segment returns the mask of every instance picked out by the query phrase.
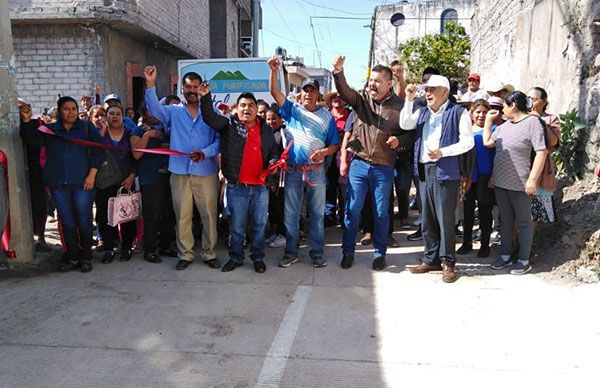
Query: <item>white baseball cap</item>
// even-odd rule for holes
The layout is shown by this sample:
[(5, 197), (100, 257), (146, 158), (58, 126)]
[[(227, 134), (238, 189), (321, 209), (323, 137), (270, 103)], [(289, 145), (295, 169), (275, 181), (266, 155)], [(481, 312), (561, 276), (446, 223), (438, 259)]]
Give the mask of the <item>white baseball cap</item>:
[(426, 84), (425, 87), (443, 87), (449, 90), (450, 88), (449, 80), (445, 77), (440, 75), (437, 75), (433, 74), (435, 75), (431, 75)]

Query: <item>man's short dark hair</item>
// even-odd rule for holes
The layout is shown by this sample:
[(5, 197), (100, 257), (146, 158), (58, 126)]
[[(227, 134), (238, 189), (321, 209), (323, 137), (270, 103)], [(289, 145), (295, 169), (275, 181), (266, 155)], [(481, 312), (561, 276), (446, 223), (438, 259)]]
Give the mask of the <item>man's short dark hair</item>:
[(174, 100), (178, 101), (179, 104), (181, 101), (181, 99), (176, 95), (169, 95), (165, 97), (165, 105), (168, 105)]
[(400, 60), (396, 59), (398, 60), (393, 60), (390, 64), (389, 66), (392, 67), (399, 64), (400, 62)]
[(392, 80), (393, 78), (393, 74), (390, 68), (386, 66), (380, 64), (375, 66), (371, 69), (372, 72), (385, 73), (387, 77), (387, 79)]
[(236, 101), (236, 104), (239, 104), (239, 101), (242, 99), (249, 99), (253, 101), (254, 101), (254, 103), (258, 105), (257, 100), (253, 94), (254, 93), (246, 92), (245, 92), (240, 94)]
[(269, 104), (265, 101), (261, 99), (256, 102), (257, 106), (266, 106), (264, 107), (269, 108)]
[(440, 71), (436, 68), (428, 66), (423, 70), (422, 75), (427, 75), (425, 74), (434, 75), (440, 75)]
[(185, 83), (187, 79), (188, 80), (190, 81), (199, 80), (200, 83), (204, 82), (203, 81), (201, 76), (195, 72), (188, 72), (183, 76), (182, 83)]

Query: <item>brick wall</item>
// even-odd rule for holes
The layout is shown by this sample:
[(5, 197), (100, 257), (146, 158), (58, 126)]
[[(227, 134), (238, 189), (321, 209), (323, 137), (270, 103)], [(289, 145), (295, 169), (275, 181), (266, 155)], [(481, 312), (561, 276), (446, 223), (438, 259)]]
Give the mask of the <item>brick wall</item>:
[(92, 95), (94, 83), (101, 80), (103, 71), (101, 57), (101, 42), (95, 30), (81, 26), (68, 28), (56, 26), (43, 27), (39, 26), (34, 29), (16, 25), (13, 29), (14, 48), (17, 72), (16, 77), (16, 89), (19, 96), (31, 102), (34, 107), (34, 113), (39, 113), (43, 108), (55, 106), (58, 94), (74, 96), (77, 100), (83, 94)]

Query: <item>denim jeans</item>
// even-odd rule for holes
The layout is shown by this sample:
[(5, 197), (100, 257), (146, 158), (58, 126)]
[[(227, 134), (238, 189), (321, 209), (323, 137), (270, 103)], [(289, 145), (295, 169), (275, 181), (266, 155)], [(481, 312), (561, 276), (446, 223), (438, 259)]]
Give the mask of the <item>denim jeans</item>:
[[(250, 186), (234, 184), (228, 183), (226, 192), (228, 207), (231, 214), (231, 238), (228, 251), (231, 259), (237, 262), (243, 262), (244, 258), (243, 244), (245, 235), (247, 235), (250, 248), (250, 259), (254, 262), (263, 261), (265, 254), (264, 250), (265, 246), (265, 240), (264, 236), (267, 220), (268, 204), (269, 198), (268, 187), (264, 185)], [(249, 219), (249, 230), (245, 229)]]
[[(285, 255), (292, 257), (298, 257), (300, 239), (299, 230), (300, 219), (304, 192), (306, 192), (307, 208), (309, 216), (308, 237), (310, 247), (309, 254), (310, 258), (322, 257), (324, 252), (324, 219), (326, 188), (326, 176), (324, 168), (318, 168), (314, 170), (304, 172), (288, 166), (285, 179), (285, 208), (284, 212), (286, 232), (286, 242)], [(311, 186), (305, 181), (304, 177), (309, 181), (317, 186)]]
[(95, 193), (94, 190), (85, 190), (79, 186), (70, 185), (68, 186), (51, 187), (51, 194), (56, 206), (63, 228), (64, 237), (67, 250), (67, 259), (74, 262), (83, 261), (91, 262), (92, 256), (91, 250), (93, 233), (92, 230), (92, 205)]
[(373, 214), (374, 220), (373, 235), (374, 257), (385, 257), (387, 248), (389, 227), (389, 203), (393, 180), (394, 168), (389, 166), (370, 164), (362, 160), (354, 158), (349, 169), (349, 179), (344, 226), (342, 248), (343, 254), (350, 255), (354, 254), (356, 237), (359, 228), (360, 214), (369, 188), (372, 194)]

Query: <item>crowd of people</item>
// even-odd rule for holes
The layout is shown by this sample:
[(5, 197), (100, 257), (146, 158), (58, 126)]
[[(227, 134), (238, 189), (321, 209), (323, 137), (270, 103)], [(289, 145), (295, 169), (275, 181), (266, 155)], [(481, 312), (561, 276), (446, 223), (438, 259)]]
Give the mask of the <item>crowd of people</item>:
[[(407, 239), (423, 242), (424, 252), (409, 272), (418, 274), (441, 270), (443, 282), (455, 282), (457, 256), (472, 253), (474, 240), (481, 242), (477, 257), (489, 258), (492, 236), (500, 239), (500, 255), (490, 263), (492, 269), (510, 268), (513, 275), (531, 271), (531, 250), (536, 224), (554, 221), (555, 168), (549, 154), (560, 145), (560, 121), (547, 112), (548, 96), (542, 87), (533, 87), (525, 93), (508, 84), (490, 82), (482, 89), (479, 74), (469, 74), (465, 92), (454, 92), (449, 80), (435, 68), (425, 68), (420, 85), (405, 83), (402, 63), (374, 66), (362, 91), (349, 86), (344, 75), (345, 56), (335, 57), (332, 72), (337, 92), (321, 95), (318, 83), (308, 80), (303, 83), (299, 94), (290, 100), (279, 87), (278, 75), (282, 62), (277, 56), (268, 60), (272, 106), (249, 93), (241, 93), (232, 107), (224, 103), (214, 107), (209, 84), (193, 71), (182, 76), (182, 101), (176, 95), (159, 99), (155, 86), (157, 71), (153, 65), (143, 69), (146, 82), (145, 102), (139, 112), (123, 106), (119, 95), (109, 94), (100, 102), (100, 90), (96, 86), (94, 106), (90, 97), (61, 97), (48, 117), (33, 119), (31, 105), (20, 99), (21, 134), (27, 149), (34, 231), (39, 249), (45, 249), (44, 235), (49, 203), (57, 210), (64, 250), (61, 271), (91, 272), (94, 250), (102, 263), (131, 260), (134, 244), (143, 248), (143, 258), (151, 263), (161, 263), (161, 256), (177, 257), (176, 270), (185, 270), (198, 256), (208, 267), (228, 272), (243, 265), (247, 247), (256, 273), (265, 273), (265, 247), (285, 247), (278, 266), (286, 269), (298, 261), (301, 241), (307, 239), (310, 262), (317, 269), (329, 263), (324, 251), (326, 226), (343, 227), (340, 266), (347, 270), (353, 265), (358, 233), (360, 245), (373, 245), (373, 271), (386, 269), (387, 248), (401, 245), (393, 236), (395, 218), (401, 226), (418, 228)], [(108, 201), (121, 191), (140, 190), (143, 218), (112, 226), (108, 222)], [(223, 265), (217, 256), (218, 237), (227, 242), (229, 258)], [(418, 222), (409, 222), (409, 208), (419, 210)], [(169, 155), (145, 152), (154, 148), (173, 150)], [(455, 250), (457, 236), (462, 234), (462, 246)], [(201, 239), (199, 252), (194, 251), (196, 237)], [(413, 184), (417, 193), (411, 204), (410, 195)], [(472, 230), (478, 219), (478, 235)]]

